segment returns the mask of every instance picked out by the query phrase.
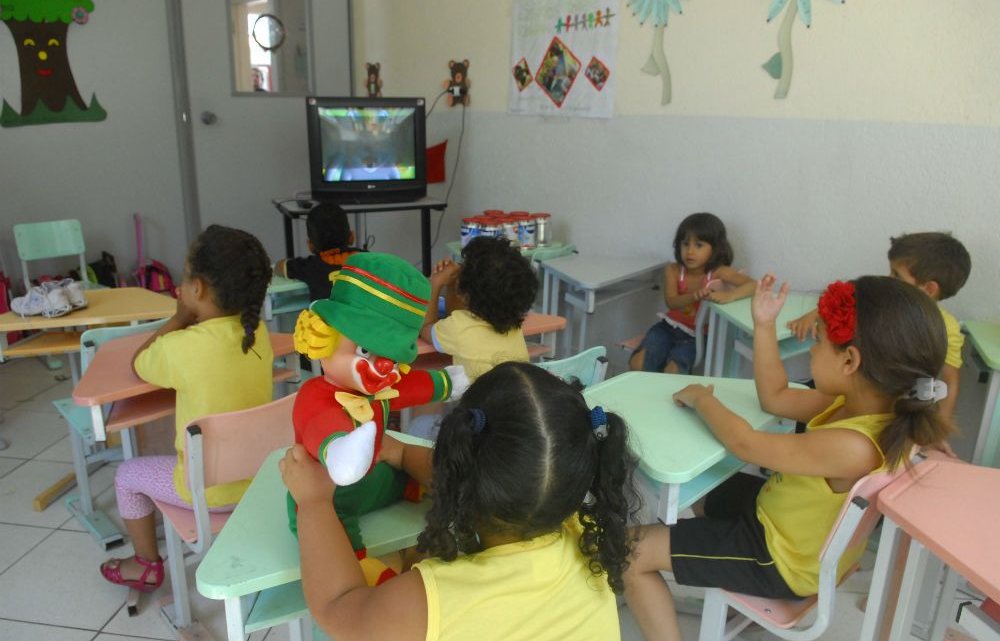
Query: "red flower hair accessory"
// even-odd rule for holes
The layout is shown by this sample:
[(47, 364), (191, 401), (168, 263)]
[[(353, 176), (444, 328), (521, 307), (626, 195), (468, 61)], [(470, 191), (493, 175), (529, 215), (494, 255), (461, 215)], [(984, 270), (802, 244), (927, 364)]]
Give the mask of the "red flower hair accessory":
[(826, 325), (827, 335), (832, 342), (838, 345), (842, 345), (851, 341), (855, 335), (856, 314), (855, 285), (851, 282), (835, 281), (829, 285), (818, 301), (818, 313)]

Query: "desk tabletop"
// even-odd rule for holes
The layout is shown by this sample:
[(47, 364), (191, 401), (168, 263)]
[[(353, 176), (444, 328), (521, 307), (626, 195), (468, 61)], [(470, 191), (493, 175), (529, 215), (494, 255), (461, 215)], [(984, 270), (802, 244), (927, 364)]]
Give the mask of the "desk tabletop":
[(176, 299), (143, 288), (129, 287), (125, 288), (89, 289), (84, 292), (88, 301), (88, 306), (60, 317), (46, 318), (39, 316), (22, 317), (12, 312), (8, 312), (0, 315), (0, 332), (28, 330), (56, 329), (138, 321), (158, 320), (173, 315), (176, 310)]
[(696, 383), (715, 386), (715, 394), (728, 408), (748, 421), (754, 429), (777, 428), (777, 418), (759, 408), (754, 380), (676, 375), (645, 372), (627, 372), (586, 388), (583, 393), (589, 405), (600, 405), (622, 417), (628, 423), (633, 450), (640, 460), (640, 467), (651, 479), (664, 483), (683, 483), (693, 479), (726, 456), (726, 450), (694, 411), (676, 406), (670, 397), (688, 384)]
[[(274, 452), (266, 459), (241, 500), (197, 568), (196, 581), (198, 591), (207, 598), (220, 599), (250, 594), (269, 588), (299, 580), (301, 576), (297, 538), (289, 531), (286, 507), (286, 489), (280, 477), (277, 462), (286, 453), (284, 448)], [(429, 502), (417, 504), (404, 502), (361, 517), (360, 526), (371, 555), (376, 556), (386, 553), (379, 548), (401, 549), (396, 542), (386, 540), (398, 535), (391, 531), (391, 523), (385, 517), (393, 511), (404, 510), (408, 513), (421, 513), (428, 508)], [(391, 436), (405, 442), (429, 446), (431, 442), (391, 431)]]
[(997, 544), (997, 498), (1000, 494), (1000, 470), (939, 459), (931, 459), (918, 464), (911, 473), (905, 473), (878, 494), (878, 509), (993, 600), (1000, 600), (1000, 548)]
[[(779, 341), (791, 337), (791, 331), (786, 327), (787, 323), (816, 308), (818, 295), (814, 294), (790, 292), (787, 297), (784, 305), (776, 320), (777, 337)], [(744, 332), (753, 335), (753, 322), (751, 310), (752, 297), (748, 297), (739, 300), (723, 304), (715, 303), (709, 303), (717, 313)]]
[(276, 294), (296, 292), (308, 293), (308, 287), (304, 281), (284, 277), (274, 274), (267, 289), (267, 294)]
[(1000, 323), (987, 321), (966, 321), (964, 326), (973, 345), (984, 361), (992, 370), (1000, 371)]
[[(139, 378), (132, 369), (131, 363), (137, 350), (149, 338), (149, 331), (109, 341), (100, 347), (73, 392), (72, 396), (75, 403), (82, 406), (94, 406), (134, 397), (156, 390), (160, 388)], [(269, 333), (274, 357), (286, 356), (294, 351), (292, 334)]]
[(610, 285), (663, 269), (670, 262), (660, 257), (611, 256), (596, 256), (580, 254), (575, 254), (547, 260), (542, 263), (543, 269), (556, 274), (564, 281), (571, 283), (580, 288), (590, 290), (597, 290)]

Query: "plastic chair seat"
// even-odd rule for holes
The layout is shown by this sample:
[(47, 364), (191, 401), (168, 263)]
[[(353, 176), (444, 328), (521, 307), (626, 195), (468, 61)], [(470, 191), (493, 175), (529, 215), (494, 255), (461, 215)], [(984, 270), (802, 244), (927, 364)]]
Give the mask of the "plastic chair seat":
[(788, 599), (771, 599), (736, 593), (729, 593), (729, 598), (741, 604), (748, 610), (757, 614), (754, 618), (765, 619), (776, 626), (785, 629), (791, 628), (804, 618), (813, 608), (817, 602), (817, 597), (813, 596), (798, 600)]
[[(198, 535), (198, 528), (194, 511), (187, 507), (180, 507), (165, 503), (154, 499), (154, 503), (182, 540), (187, 543), (193, 543), (197, 541)], [(222, 529), (232, 512), (209, 512), (209, 518), (212, 535), (216, 534)]]

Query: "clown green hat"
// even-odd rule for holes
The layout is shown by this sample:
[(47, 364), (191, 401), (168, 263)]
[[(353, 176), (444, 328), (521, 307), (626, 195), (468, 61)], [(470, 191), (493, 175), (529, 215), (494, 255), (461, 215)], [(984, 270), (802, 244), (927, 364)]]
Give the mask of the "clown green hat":
[(428, 279), (407, 261), (390, 254), (365, 252), (352, 255), (340, 271), (331, 273), (333, 284), (329, 299), (315, 301), (311, 308), (323, 321), (366, 350), (401, 363), (411, 363), (417, 356), (416, 341), (423, 323), (431, 288)]

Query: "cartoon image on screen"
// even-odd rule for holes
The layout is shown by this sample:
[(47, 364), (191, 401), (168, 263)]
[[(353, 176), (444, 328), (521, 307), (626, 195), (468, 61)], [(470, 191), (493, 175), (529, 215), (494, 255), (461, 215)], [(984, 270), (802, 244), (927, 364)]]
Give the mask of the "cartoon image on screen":
[(323, 165), (323, 181), (330, 183), (335, 182), (413, 180), (416, 174), (413, 124), (416, 111), (412, 108), (353, 108), (331, 107), (319, 109)]

